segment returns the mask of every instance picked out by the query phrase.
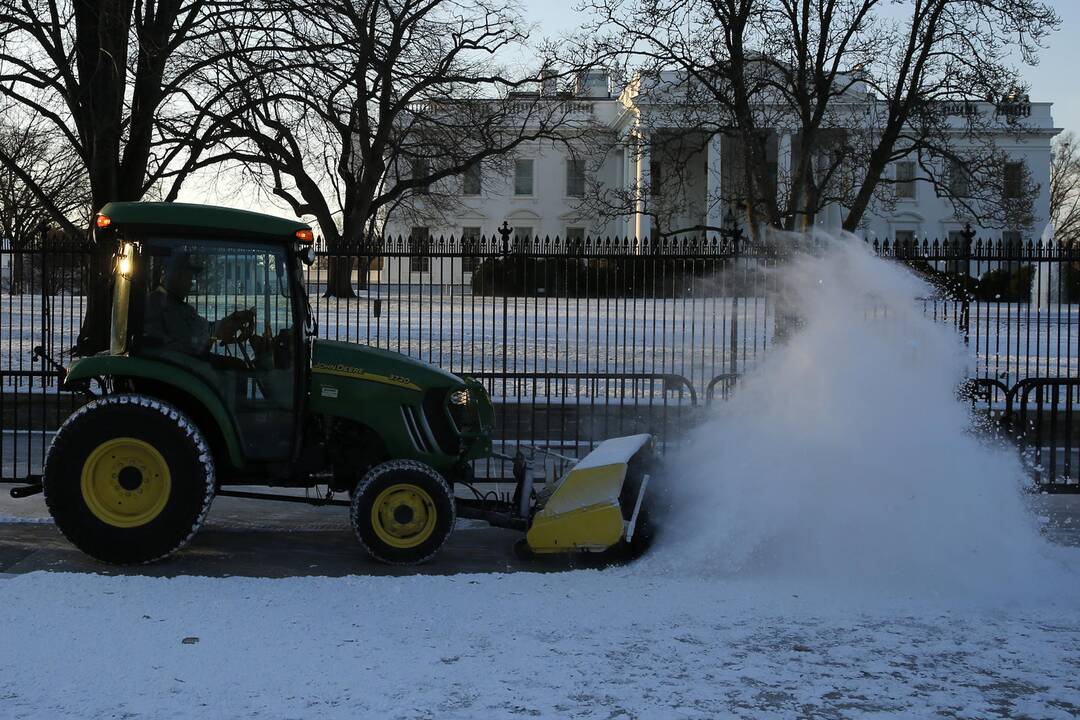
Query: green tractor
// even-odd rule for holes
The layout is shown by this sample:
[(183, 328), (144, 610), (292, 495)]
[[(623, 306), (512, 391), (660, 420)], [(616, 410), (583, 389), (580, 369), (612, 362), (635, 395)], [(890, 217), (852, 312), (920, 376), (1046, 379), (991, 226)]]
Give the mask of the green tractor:
[[(520, 451), (512, 458), (492, 452), (493, 406), (482, 384), (402, 355), (364, 345), (319, 339), (301, 275), (301, 265), (314, 263), (312, 228), (296, 221), (220, 207), (159, 203), (110, 203), (96, 216), (96, 237), (116, 245), (110, 350), (77, 360), (67, 368), (63, 387), (96, 395), (63, 423), (47, 455), (40, 486), (58, 529), (80, 549), (103, 562), (130, 564), (160, 559), (185, 546), (201, 527), (216, 494), (287, 500), (297, 496), (236, 490), (240, 485), (328, 489), (311, 502), (348, 505), (354, 533), (371, 556), (385, 563), (414, 564), (434, 556), (453, 530), (456, 517), (470, 517), (526, 532), (521, 548), (530, 554), (641, 549), (651, 534), (642, 509), (652, 444), (650, 435), (638, 435), (605, 441), (562, 476), (535, 488), (531, 464)], [(490, 500), (491, 494), (456, 497), (455, 488), (474, 484), (473, 461), (493, 457), (514, 461), (515, 494), (510, 500)]]

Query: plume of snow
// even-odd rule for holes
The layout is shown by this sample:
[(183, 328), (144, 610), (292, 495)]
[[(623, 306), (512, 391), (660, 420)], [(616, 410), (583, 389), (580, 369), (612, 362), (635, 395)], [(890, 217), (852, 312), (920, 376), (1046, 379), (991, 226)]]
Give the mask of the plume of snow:
[(1025, 502), (1022, 485), (1027, 479), (1015, 450), (972, 432), (971, 406), (955, 396), (958, 384), (967, 376), (962, 342), (953, 328), (926, 318), (917, 299), (932, 294), (930, 287), (903, 265), (878, 259), (855, 236), (814, 237), (815, 252), (800, 252), (776, 270), (782, 313), (798, 317), (797, 327), (761, 365), (740, 380), (732, 400), (714, 405), (707, 420), (688, 435), (668, 463), (670, 509), (648, 566), (724, 576), (755, 575), (815, 579), (831, 587), (896, 588), (912, 592), (1005, 595), (1038, 587), (1049, 591), (1061, 578)]

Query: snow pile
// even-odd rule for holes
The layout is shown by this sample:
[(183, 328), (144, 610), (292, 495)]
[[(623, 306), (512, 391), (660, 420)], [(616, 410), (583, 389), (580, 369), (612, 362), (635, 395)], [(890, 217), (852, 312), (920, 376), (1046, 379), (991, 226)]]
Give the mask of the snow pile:
[(731, 401), (713, 406), (712, 418), (694, 432), (669, 469), (674, 506), (652, 568), (816, 578), (835, 588), (898, 588), (908, 592), (989, 593), (999, 598), (1014, 591), (1053, 591), (1064, 579), (1050, 561), (1019, 489), (1025, 477), (1014, 450), (993, 446), (971, 434), (970, 408), (956, 398), (957, 385), (966, 375), (964, 348), (955, 330), (925, 318), (916, 300), (932, 290), (902, 265), (877, 260), (857, 238), (817, 238), (817, 248), (777, 270), (782, 305), (799, 318), (787, 341), (741, 382)]

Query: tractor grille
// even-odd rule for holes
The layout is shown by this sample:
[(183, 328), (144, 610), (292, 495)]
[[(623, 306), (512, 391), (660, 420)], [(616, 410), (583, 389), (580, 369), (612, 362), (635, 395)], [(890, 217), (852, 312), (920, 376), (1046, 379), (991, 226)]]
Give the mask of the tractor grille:
[(426, 432), (425, 423), (419, 412), (413, 406), (407, 405), (402, 405), (401, 408), (402, 415), (407, 432), (413, 445), (419, 452), (427, 454), (433, 453), (434, 449), (429, 440), (430, 435)]
[(457, 455), (461, 449), (460, 436), (458, 431), (451, 423), (446, 413), (448, 391), (444, 389), (435, 389), (430, 391), (425, 395), (423, 403), (425, 418), (440, 449), (446, 454)]

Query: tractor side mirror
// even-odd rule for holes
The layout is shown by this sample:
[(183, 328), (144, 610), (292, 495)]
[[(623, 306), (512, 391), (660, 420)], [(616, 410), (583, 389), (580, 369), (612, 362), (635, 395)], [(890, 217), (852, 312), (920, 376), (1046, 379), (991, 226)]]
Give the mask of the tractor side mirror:
[(307, 266), (310, 266), (314, 264), (316, 257), (314, 249), (312, 247), (308, 246), (299, 251), (298, 255), (302, 263)]

